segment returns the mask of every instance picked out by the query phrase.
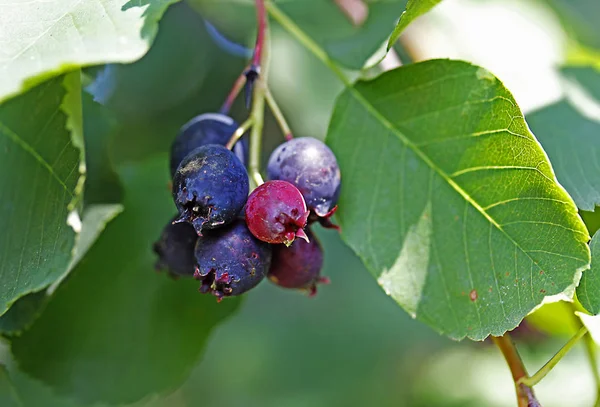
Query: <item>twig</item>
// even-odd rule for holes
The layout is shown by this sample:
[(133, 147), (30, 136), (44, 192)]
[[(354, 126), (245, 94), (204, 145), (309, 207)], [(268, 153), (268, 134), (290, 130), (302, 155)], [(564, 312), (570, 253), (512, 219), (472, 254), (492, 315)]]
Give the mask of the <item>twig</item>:
[(541, 404), (537, 400), (531, 387), (521, 383), (521, 379), (528, 377), (527, 371), (517, 350), (509, 334), (505, 333), (502, 337), (491, 337), (496, 346), (500, 349), (510, 369), (515, 386), (518, 404), (518, 407), (541, 407)]

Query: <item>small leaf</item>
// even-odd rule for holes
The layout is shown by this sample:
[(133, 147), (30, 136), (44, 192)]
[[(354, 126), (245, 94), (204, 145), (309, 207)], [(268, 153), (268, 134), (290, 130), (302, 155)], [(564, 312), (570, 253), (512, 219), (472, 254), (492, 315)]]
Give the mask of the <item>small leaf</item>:
[(119, 170), (125, 191), (125, 211), (112, 222), (65, 282), (59, 285), (44, 311), (31, 328), (12, 341), (12, 350), (21, 370), (53, 387), (60, 394), (65, 394), (83, 403), (102, 401), (110, 403), (127, 403), (136, 401), (149, 394), (166, 391), (180, 385), (197, 361), (213, 327), (234, 311), (239, 303), (238, 299), (228, 299), (217, 305), (214, 297), (198, 294), (198, 281), (184, 279), (174, 280), (154, 270), (155, 257), (151, 246), (176, 210), (166, 187), (168, 174), (165, 155)]
[(360, 82), (343, 92), (337, 101), (327, 137), (328, 142), (338, 157), (344, 180), (338, 211), (344, 239), (359, 256), (386, 292), (413, 316), (454, 339), (468, 338), (480, 340), (491, 334), (500, 335), (516, 326), (544, 297), (574, 290), (583, 270), (589, 267), (589, 236), (572, 200), (558, 184), (543, 150), (530, 132), (513, 97), (497, 78), (484, 69), (459, 61), (431, 60), (390, 71), (371, 81)]
[(564, 76), (577, 82), (594, 98), (600, 103), (600, 72), (598, 69), (591, 66), (567, 66), (562, 68), (561, 67), (561, 72)]
[(574, 313), (580, 318), (582, 323), (588, 330), (592, 338), (597, 345), (600, 345), (600, 315), (596, 315), (592, 316), (582, 312), (578, 311)]
[(577, 297), (586, 310), (595, 315), (600, 313), (600, 233), (598, 231), (593, 237), (590, 246), (592, 257), (592, 261), (590, 269), (584, 272), (580, 284), (577, 288)]
[(69, 204), (77, 197), (76, 186), (79, 178), (80, 152), (73, 144), (70, 133), (66, 128), (68, 116), (60, 109), (66, 93), (62, 78), (55, 78), (0, 106), (0, 228), (0, 311), (1, 316), (18, 297), (30, 292), (38, 291), (52, 283), (65, 272), (71, 260), (71, 252), (75, 243), (75, 232), (67, 223)]
[(406, 27), (417, 18), (427, 12), (440, 2), (442, 0), (408, 0), (406, 11), (403, 12), (387, 43), (387, 51), (389, 51)]
[(26, 90), (52, 77), (84, 66), (109, 62), (129, 62), (138, 59), (146, 53), (154, 37), (157, 27), (157, 22), (168, 5), (177, 0), (132, 0), (128, 2), (121, 0), (91, 0), (75, 2), (66, 0), (54, 0), (48, 1), (34, 0), (25, 2), (8, 2), (0, 3), (0, 35), (3, 51), (0, 57), (0, 101)]
[(600, 205), (600, 178), (595, 175), (600, 167), (600, 123), (586, 118), (565, 100), (528, 115), (527, 119), (531, 129), (542, 145), (554, 167), (559, 182), (564, 186), (580, 209), (593, 211), (596, 205)]

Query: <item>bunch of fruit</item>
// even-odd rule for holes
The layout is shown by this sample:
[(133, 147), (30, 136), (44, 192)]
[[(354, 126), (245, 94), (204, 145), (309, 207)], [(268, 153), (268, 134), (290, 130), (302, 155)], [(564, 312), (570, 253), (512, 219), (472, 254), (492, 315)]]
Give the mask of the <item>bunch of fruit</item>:
[(241, 129), (231, 117), (218, 113), (208, 113), (196, 117), (183, 126), (172, 146), (170, 167), (172, 179), (172, 195), (179, 214), (165, 227), (159, 240), (154, 245), (154, 250), (158, 256), (157, 269), (167, 269), (173, 276), (192, 276), (201, 282), (200, 292), (213, 294), (219, 301), (224, 297), (240, 295), (254, 287), (265, 278), (282, 287), (304, 290), (314, 296), (317, 284), (329, 281), (320, 275), (323, 262), (322, 248), (309, 226), (317, 221), (326, 227), (337, 227), (328, 220), (335, 211), (341, 184), (340, 172), (335, 156), (325, 144), (314, 138), (292, 138), (275, 149), (270, 157), (267, 169), (268, 181), (260, 185), (249, 194), (249, 179), (245, 164), (248, 160), (248, 144), (246, 139), (235, 134)]

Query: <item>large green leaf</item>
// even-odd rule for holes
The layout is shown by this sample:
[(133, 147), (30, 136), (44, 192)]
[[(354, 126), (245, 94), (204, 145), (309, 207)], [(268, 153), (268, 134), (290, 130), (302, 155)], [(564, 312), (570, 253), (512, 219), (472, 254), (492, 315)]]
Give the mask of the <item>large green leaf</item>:
[(579, 286), (577, 288), (577, 297), (586, 310), (593, 314), (600, 314), (600, 232), (597, 232), (592, 239), (590, 246), (592, 258), (591, 268), (584, 272)]
[(600, 123), (583, 117), (572, 105), (565, 101), (561, 101), (528, 115), (527, 120), (532, 130), (542, 145), (554, 167), (558, 180), (570, 194), (579, 208), (588, 211), (593, 211), (596, 205), (600, 205), (600, 178), (595, 175), (600, 170)]
[(17, 94), (55, 75), (75, 69), (81, 66), (111, 62), (126, 62), (136, 60), (146, 53), (156, 31), (157, 22), (168, 5), (176, 0), (86, 0), (81, 1), (61, 0), (44, 1), (40, 0), (34, 0), (25, 2), (0, 2), (0, 41), (2, 51), (0, 55), (0, 101)]
[(387, 50), (389, 51), (406, 27), (417, 18), (427, 12), (440, 2), (442, 0), (408, 0), (406, 10), (402, 14), (388, 41)]
[[(352, 69), (361, 69), (365, 63), (384, 43), (393, 29), (398, 16), (403, 10), (408, 0), (387, 0), (364, 3), (368, 8), (366, 20), (359, 26), (354, 26), (333, 1), (327, 0), (275, 0), (271, 2), (276, 5), (286, 14), (303, 30), (325, 49), (329, 56), (341, 64)], [(238, 41), (251, 44), (255, 28), (255, 9), (253, 0), (191, 0), (190, 3), (227, 35)]]
[(105, 401), (111, 403), (133, 402), (151, 393), (166, 391), (181, 383), (195, 364), (212, 328), (236, 308), (238, 301), (234, 299), (217, 304), (214, 298), (199, 294), (197, 281), (174, 280), (153, 270), (154, 256), (150, 247), (175, 210), (167, 189), (166, 157), (162, 154), (159, 158), (120, 170), (125, 192), (125, 211), (111, 223), (69, 278), (58, 287), (43, 313), (29, 329), (12, 341), (12, 349), (21, 369), (55, 388), (60, 394), (67, 394), (82, 402)]
[(75, 231), (67, 223), (69, 205), (76, 195), (76, 187), (79, 176), (80, 152), (72, 143), (70, 132), (66, 129), (67, 116), (61, 108), (66, 91), (63, 85), (63, 78), (55, 78), (0, 107), (0, 201), (0, 286), (0, 314), (4, 313), (12, 302), (26, 293), (39, 290), (49, 285), (63, 274), (71, 261), (71, 252), (75, 244)]
[(489, 335), (500, 335), (513, 328), (546, 296), (573, 290), (580, 277), (580, 272), (589, 266), (588, 234), (573, 201), (557, 182), (545, 154), (529, 130), (512, 96), (497, 78), (482, 68), (458, 61), (433, 60), (390, 71), (371, 81), (360, 82), (339, 96), (326, 139), (338, 157), (344, 181), (338, 211), (344, 239), (360, 257), (385, 291), (413, 316), (452, 338), (482, 339)]

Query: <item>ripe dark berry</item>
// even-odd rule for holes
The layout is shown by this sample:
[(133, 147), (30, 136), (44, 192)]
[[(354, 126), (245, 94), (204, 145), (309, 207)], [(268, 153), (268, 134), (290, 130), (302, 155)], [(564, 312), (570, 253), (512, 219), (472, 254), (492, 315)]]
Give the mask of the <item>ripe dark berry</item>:
[[(228, 116), (217, 113), (206, 113), (195, 117), (188, 122), (181, 128), (179, 133), (171, 147), (170, 165), (171, 175), (173, 177), (181, 161), (193, 150), (201, 146), (209, 144), (217, 144), (225, 146), (233, 134), (239, 126), (233, 119)], [(246, 164), (248, 155), (248, 140), (242, 139), (233, 146), (233, 151), (242, 163)]]
[(268, 275), (269, 280), (278, 285), (286, 288), (307, 290), (311, 296), (316, 294), (318, 283), (329, 283), (328, 279), (320, 276), (323, 263), (323, 254), (321, 246), (317, 238), (307, 228), (307, 234), (309, 237), (310, 241), (297, 240), (289, 247), (282, 245), (277, 245), (273, 246), (273, 256)]
[(290, 182), (296, 186), (302, 194), (309, 210), (313, 211), (320, 217), (330, 216), (339, 198), (341, 182), (341, 175), (335, 155), (324, 143), (314, 138), (303, 137), (293, 139), (282, 144), (274, 150), (270, 157), (267, 170), (269, 179), (274, 180), (282, 180)]
[(256, 286), (266, 275), (270, 266), (272, 253), (270, 245), (260, 241), (251, 234), (243, 220), (239, 219), (231, 225), (211, 231), (198, 238), (195, 249), (195, 255), (197, 266), (194, 277), (202, 282), (199, 292), (210, 293), (219, 299), (223, 297), (239, 295)]
[(241, 162), (231, 151), (220, 145), (211, 144), (197, 148), (183, 160), (177, 170), (173, 179), (173, 197), (180, 214), (176, 222), (186, 221), (192, 224), (199, 235), (206, 229), (213, 229), (233, 221), (244, 206), (249, 190), (249, 182), (246, 170)]
[(182, 223), (172, 224), (170, 221), (164, 228), (159, 240), (153, 246), (154, 252), (158, 255), (158, 259), (155, 265), (156, 270), (167, 270), (174, 275), (185, 276), (192, 276), (195, 268), (195, 262), (194, 249), (198, 236), (193, 226), (188, 223)]
[(263, 241), (271, 243), (284, 243), (288, 245), (292, 243), (296, 237), (307, 239), (303, 229), (306, 225), (309, 213), (301, 193), (294, 185), (285, 181), (268, 181), (256, 188), (248, 197), (245, 214), (248, 227), (254, 236)]

